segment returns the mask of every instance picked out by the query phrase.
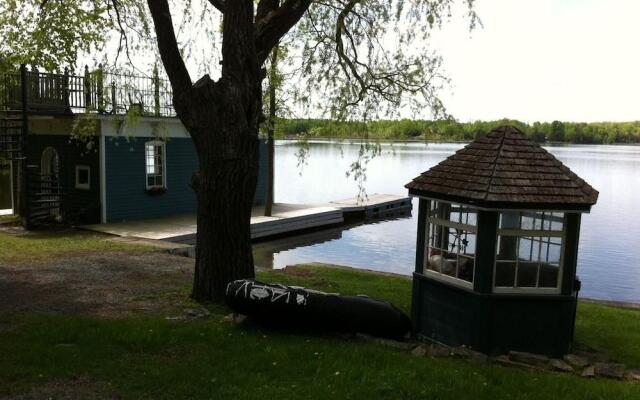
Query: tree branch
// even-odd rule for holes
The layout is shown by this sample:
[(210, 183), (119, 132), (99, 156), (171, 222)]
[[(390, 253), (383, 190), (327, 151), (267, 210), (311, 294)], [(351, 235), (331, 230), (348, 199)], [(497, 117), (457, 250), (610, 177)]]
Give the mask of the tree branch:
[[(279, 8), (272, 9), (265, 13), (260, 15), (260, 19), (256, 18), (255, 27), (255, 39), (257, 56), (260, 66), (265, 61), (271, 51), (285, 34), (298, 22), (310, 6), (312, 0), (286, 0)], [(262, 3), (268, 0), (261, 0)]]
[(255, 20), (258, 21), (265, 17), (268, 13), (277, 9), (280, 4), (280, 0), (261, 0), (258, 2)]
[[(351, 71), (352, 76), (357, 80), (360, 87), (357, 100), (353, 102), (348, 103), (348, 105), (354, 105), (362, 101), (367, 90), (367, 85), (355, 66), (353, 61), (346, 55), (342, 38), (343, 31), (346, 32), (348, 37), (352, 40), (352, 38), (346, 27), (345, 20), (347, 16), (352, 11), (359, 0), (350, 0), (343, 10), (339, 13), (336, 24), (336, 34), (335, 32), (336, 50), (340, 64), (343, 69), (345, 74), (349, 77), (349, 71)], [(354, 52), (356, 50), (354, 44)]]
[(214, 6), (216, 9), (222, 13), (224, 13), (226, 6), (226, 0), (208, 0), (210, 4)]
[(176, 110), (182, 106), (182, 99), (189, 98), (192, 87), (192, 82), (179, 50), (174, 31), (172, 19), (169, 7), (167, 0), (149, 0), (147, 1), (154, 23), (160, 55), (174, 92), (174, 102), (177, 107)]

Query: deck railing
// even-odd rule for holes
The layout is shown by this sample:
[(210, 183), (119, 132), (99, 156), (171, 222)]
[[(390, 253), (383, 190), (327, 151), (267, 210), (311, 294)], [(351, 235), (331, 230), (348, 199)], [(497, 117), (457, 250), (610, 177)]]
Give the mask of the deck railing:
[(40, 72), (36, 69), (26, 72), (26, 82), (22, 82), (20, 71), (0, 73), (0, 109), (9, 110), (19, 110), (22, 100), (21, 87), (24, 83), (27, 87), (27, 104), (30, 112), (45, 113), (78, 113), (123, 114), (134, 108), (142, 111), (144, 116), (175, 117), (175, 112), (172, 102), (172, 92), (168, 80), (160, 78), (155, 70), (151, 77), (127, 74), (105, 72), (100, 68), (90, 72), (86, 67), (83, 75), (70, 74), (66, 69), (63, 73)]

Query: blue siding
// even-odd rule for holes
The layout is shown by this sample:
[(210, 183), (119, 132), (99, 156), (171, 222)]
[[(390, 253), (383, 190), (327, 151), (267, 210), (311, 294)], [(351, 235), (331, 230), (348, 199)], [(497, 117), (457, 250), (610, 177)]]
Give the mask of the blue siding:
[[(111, 137), (106, 137), (105, 145), (107, 222), (159, 217), (174, 214), (196, 212), (196, 196), (190, 186), (191, 176), (198, 167), (197, 155), (191, 139), (183, 138), (169, 138), (166, 144), (167, 191), (160, 195), (150, 195), (146, 193), (144, 143), (155, 139), (139, 137), (130, 139)], [(260, 151), (260, 170), (256, 198), (257, 203), (264, 203), (266, 184), (266, 144), (261, 140)]]

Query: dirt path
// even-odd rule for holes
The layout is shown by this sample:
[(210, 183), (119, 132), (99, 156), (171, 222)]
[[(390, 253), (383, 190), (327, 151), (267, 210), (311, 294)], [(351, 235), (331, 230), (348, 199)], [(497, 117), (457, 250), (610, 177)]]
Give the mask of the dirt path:
[(0, 313), (9, 312), (43, 312), (94, 315), (111, 318), (125, 317), (132, 314), (148, 313), (152, 314), (172, 312), (182, 302), (188, 301), (188, 292), (192, 277), (194, 259), (172, 255), (159, 251), (136, 253), (110, 251), (100, 254), (88, 254), (54, 259), (47, 263), (35, 265), (8, 265), (0, 262)]

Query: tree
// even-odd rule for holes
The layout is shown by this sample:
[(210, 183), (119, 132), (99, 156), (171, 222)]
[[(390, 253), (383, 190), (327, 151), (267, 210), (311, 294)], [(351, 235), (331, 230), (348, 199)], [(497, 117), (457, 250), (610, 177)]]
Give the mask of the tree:
[(563, 123), (559, 121), (554, 121), (551, 123), (550, 134), (548, 140), (556, 142), (563, 142), (565, 137), (565, 127)]
[[(262, 82), (266, 74), (263, 64), (286, 34), (296, 46), (292, 60), (298, 60), (297, 100), (311, 108), (326, 109), (334, 117), (345, 119), (396, 113), (404, 106), (429, 108), (437, 115), (445, 110), (436, 94), (445, 80), (439, 72), (441, 59), (429, 49), (429, 31), (451, 13), (455, 0), (285, 0), (211, 0), (196, 4), (196, 0), (183, 0), (180, 8), (175, 0), (147, 0), (147, 7), (135, 0), (72, 0), (63, 2), (42, 0), (19, 1), (9, 0), (0, 7), (0, 36), (7, 38), (0, 46), (0, 54), (11, 54), (13, 62), (41, 63), (49, 68), (76, 61), (77, 47), (89, 51), (96, 47), (108, 50), (107, 39), (114, 36), (119, 54), (124, 52), (128, 61), (133, 63), (130, 49), (156, 51), (172, 86), (176, 113), (193, 139), (199, 159), (199, 170), (193, 174), (192, 185), (198, 201), (196, 261), (192, 298), (200, 301), (221, 299), (228, 281), (254, 276), (250, 236), (250, 220), (258, 169), (258, 128), (262, 120)], [(185, 42), (203, 46), (218, 56), (220, 69), (213, 63), (204, 64), (207, 72), (194, 82), (185, 61), (192, 52), (180, 35), (190, 30), (196, 38)], [(462, 0), (473, 26), (476, 20), (471, 0)], [(222, 24), (218, 33), (214, 15), (221, 16)], [(177, 32), (174, 25), (174, 14), (181, 17)], [(72, 26), (65, 19), (65, 15), (73, 15)], [(210, 77), (214, 70), (220, 75), (217, 80)], [(197, 38), (201, 33), (208, 39)]]

